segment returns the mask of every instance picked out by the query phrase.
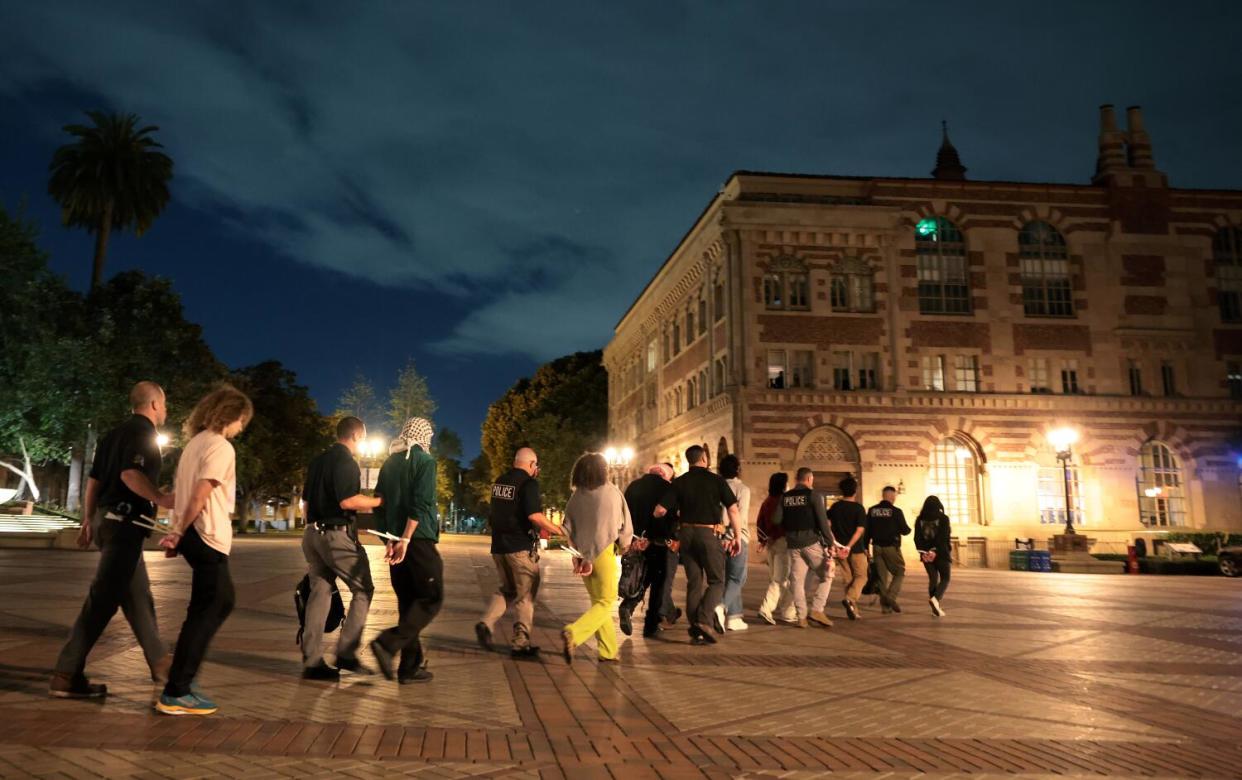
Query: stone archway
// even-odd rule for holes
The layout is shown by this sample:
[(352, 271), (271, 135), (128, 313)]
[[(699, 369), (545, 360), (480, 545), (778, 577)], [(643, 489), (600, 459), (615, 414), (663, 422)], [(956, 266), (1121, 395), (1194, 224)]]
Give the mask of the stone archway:
[(843, 430), (831, 425), (822, 425), (807, 432), (798, 444), (793, 468), (808, 467), (816, 472), (816, 487), (834, 495), (837, 490), (837, 483), (847, 476), (852, 476), (861, 483), (860, 454), (851, 436)]

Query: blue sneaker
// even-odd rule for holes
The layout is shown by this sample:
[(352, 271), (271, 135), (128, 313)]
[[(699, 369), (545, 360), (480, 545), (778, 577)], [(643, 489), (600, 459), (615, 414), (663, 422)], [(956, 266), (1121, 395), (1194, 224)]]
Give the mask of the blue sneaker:
[(215, 713), (218, 709), (217, 705), (209, 699), (201, 694), (190, 693), (183, 696), (175, 697), (162, 693), (154, 708), (160, 713), (170, 715), (194, 715), (203, 716)]

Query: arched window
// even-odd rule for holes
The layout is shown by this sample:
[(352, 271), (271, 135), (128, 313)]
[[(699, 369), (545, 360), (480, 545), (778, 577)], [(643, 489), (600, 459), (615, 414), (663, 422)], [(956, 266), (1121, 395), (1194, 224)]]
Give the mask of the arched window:
[(1222, 320), (1228, 322), (1242, 322), (1242, 227), (1231, 226), (1220, 229), (1213, 242), (1213, 256), (1215, 264), (1217, 298)]
[(831, 279), (831, 305), (833, 311), (848, 312), (870, 312), (874, 310), (873, 275), (869, 265), (865, 260), (857, 257), (849, 257), (842, 260), (833, 271)]
[(702, 404), (708, 400), (708, 380), (709, 376), (706, 367), (700, 371), (698, 378), (698, 383), (699, 403)]
[(961, 436), (953, 435), (941, 441), (932, 449), (927, 484), (927, 493), (939, 497), (951, 521), (955, 523), (981, 523), (980, 500), (980, 464), (977, 449), (972, 442)]
[(1139, 490), (1140, 520), (1144, 525), (1157, 527), (1182, 526), (1186, 524), (1184, 480), (1180, 461), (1168, 446), (1158, 441), (1148, 441), (1140, 450)]
[(1073, 316), (1072, 289), (1068, 249), (1063, 237), (1052, 225), (1041, 221), (1034, 221), (1026, 224), (1019, 233), (1019, 252), (1024, 310), (1025, 316)]
[(718, 465), (729, 453), (726, 437), (721, 437), (718, 443), (716, 461)]
[(697, 404), (696, 379), (692, 377), (687, 381), (686, 388), (687, 409), (693, 409)]
[(705, 298), (700, 297), (698, 301), (698, 335), (702, 335), (706, 333), (708, 322), (707, 302)]
[(916, 226), (916, 242), (918, 290), (920, 314), (971, 314), (971, 304), (966, 253), (963, 236), (953, 223), (941, 217), (922, 219)]
[(713, 303), (715, 312), (715, 321), (719, 322), (724, 319), (725, 314), (724, 286), (723, 282), (716, 282), (713, 293), (714, 297)]
[(723, 392), (725, 385), (725, 358), (720, 358), (714, 362), (715, 381), (714, 390), (717, 393)]
[(672, 326), (672, 347), (671, 354), (675, 355), (681, 350), (680, 326), (679, 322), (675, 319)]
[(692, 307), (688, 307), (685, 316), (685, 341), (687, 346), (694, 341), (696, 336), (695, 325), (695, 314)]
[(805, 310), (810, 308), (809, 274), (804, 262), (794, 257), (783, 256), (773, 260), (764, 276), (763, 290), (765, 307), (769, 309), (782, 309)]

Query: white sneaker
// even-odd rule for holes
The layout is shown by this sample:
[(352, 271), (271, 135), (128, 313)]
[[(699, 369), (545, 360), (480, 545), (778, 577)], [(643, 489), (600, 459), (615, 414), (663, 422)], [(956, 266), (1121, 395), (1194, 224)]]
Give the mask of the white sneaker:
[(713, 616), (713, 620), (715, 631), (719, 634), (724, 634), (726, 630), (726, 615), (723, 605), (718, 605), (714, 611)]
[(938, 617), (942, 617), (946, 615), (945, 610), (941, 607), (937, 598), (933, 596), (929, 600), (933, 614)]
[(770, 625), (776, 625), (776, 621), (774, 617), (770, 613), (766, 613), (762, 611), (757, 612), (758, 617), (766, 623)]
[(730, 631), (743, 631), (748, 629), (748, 625), (741, 616), (729, 618), (727, 622), (727, 629)]

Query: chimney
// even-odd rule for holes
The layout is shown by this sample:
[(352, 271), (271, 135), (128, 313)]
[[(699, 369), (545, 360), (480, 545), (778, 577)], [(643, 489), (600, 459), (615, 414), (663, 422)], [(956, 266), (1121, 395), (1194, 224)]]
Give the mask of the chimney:
[(1127, 168), (1127, 157), (1124, 134), (1117, 127), (1114, 106), (1110, 104), (1100, 105), (1100, 128), (1098, 138), (1098, 151), (1096, 172), (1092, 183), (1097, 183), (1106, 178)]
[(1150, 139), (1144, 127), (1141, 106), (1129, 106), (1127, 110), (1128, 165), (1136, 169), (1155, 169)]

